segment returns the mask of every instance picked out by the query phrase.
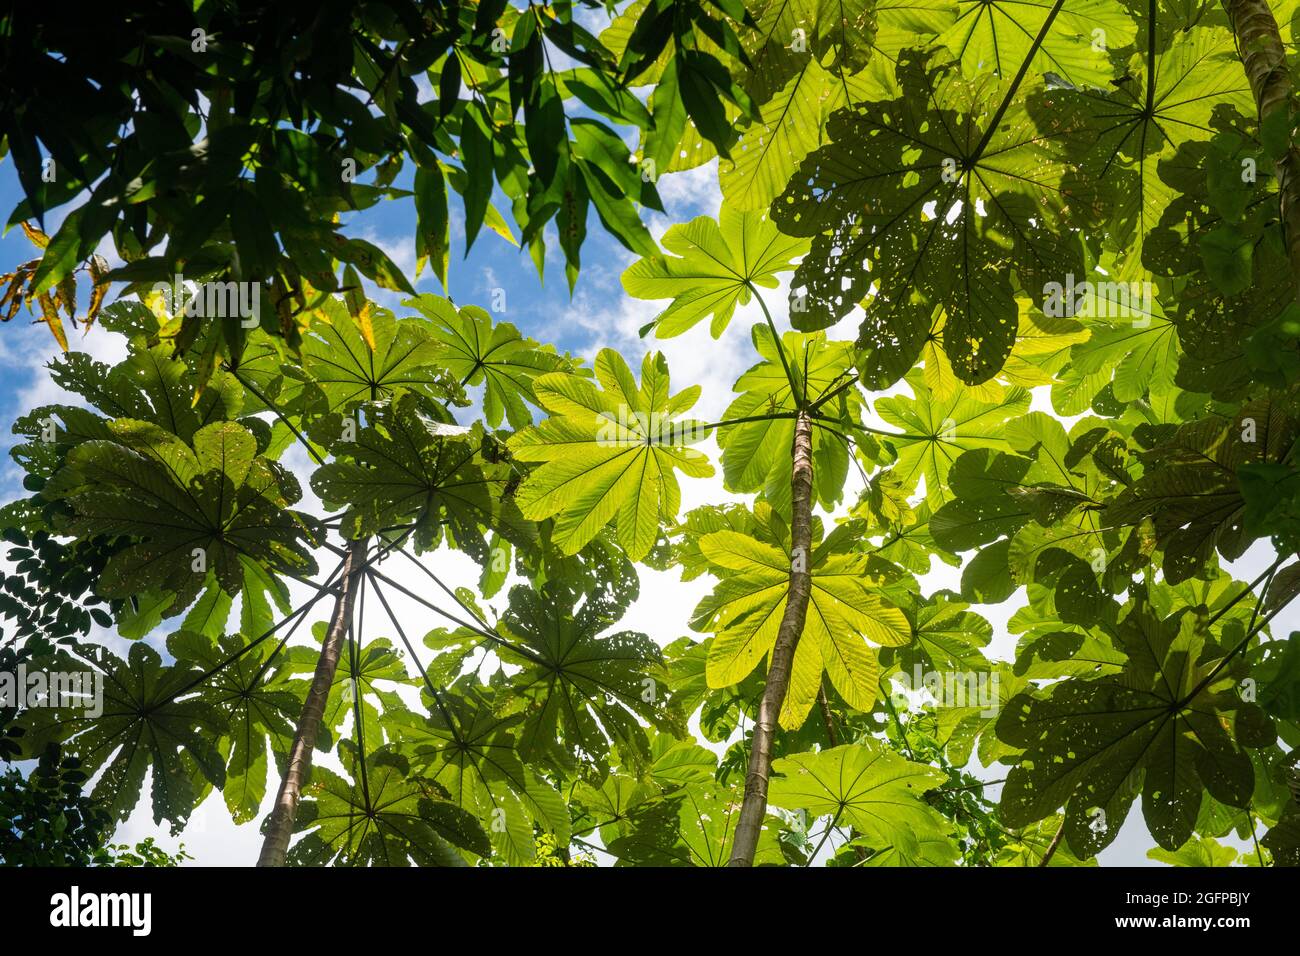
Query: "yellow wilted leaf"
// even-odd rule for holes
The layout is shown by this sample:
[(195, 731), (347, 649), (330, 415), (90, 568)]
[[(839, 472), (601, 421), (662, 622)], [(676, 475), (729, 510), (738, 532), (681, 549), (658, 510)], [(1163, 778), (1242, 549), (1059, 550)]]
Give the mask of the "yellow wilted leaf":
[(70, 273), (57, 283), (53, 292), (55, 305), (62, 308), (75, 327), (76, 321), (75, 314), (76, 308), (77, 286), (75, 274)]
[(365, 301), (358, 313), (353, 316), (363, 338), (372, 352), (376, 349), (375, 335), (373, 328), (373, 307), (371, 302)]
[(93, 255), (89, 261), (88, 266), (92, 282), (91, 296), (85, 321), (87, 330), (94, 323), (109, 289), (109, 284), (104, 278), (109, 270), (107, 261), (98, 255)]
[(24, 289), (26, 278), (32, 273), (23, 266), (14, 272), (0, 276), (0, 286), (8, 286), (0, 298), (0, 309), (4, 314), (0, 319), (7, 322), (12, 319), (21, 306), (24, 300)]
[(39, 229), (23, 221), (21, 226), (27, 238), (38, 248), (44, 250), (48, 244), (49, 238), (46, 234)]
[(62, 322), (59, 316), (53, 298), (47, 293), (42, 293), (37, 297), (43, 314), (41, 320), (47, 324), (64, 353), (69, 352), (69, 346)]

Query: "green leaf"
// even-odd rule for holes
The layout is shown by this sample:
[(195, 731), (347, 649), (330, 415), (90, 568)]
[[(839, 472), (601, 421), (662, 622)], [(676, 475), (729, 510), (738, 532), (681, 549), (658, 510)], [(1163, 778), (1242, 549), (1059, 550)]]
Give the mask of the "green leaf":
[(600, 636), (614, 623), (621, 608), (595, 596), (588, 599), (562, 588), (546, 587), (536, 590), (518, 585), (510, 590), (510, 603), (500, 625), (511, 643), (498, 650), (505, 661), (523, 667), (511, 683), (523, 700), (526, 717), (520, 736), (520, 755), (531, 764), (544, 753), (563, 766), (579, 758), (601, 765), (613, 745), (625, 760), (649, 758), (648, 740), (639, 720), (667, 726), (664, 705), (667, 697), (660, 649), (644, 634), (628, 631)]
[[(234, 823), (245, 823), (258, 817), (266, 794), (269, 751), (287, 753), (303, 703), (275, 674), (263, 677), (276, 647), (272, 641), (247, 650), (248, 644), (256, 635), (219, 636), (215, 639), (184, 629), (169, 636), (166, 647), (180, 665), (213, 675), (198, 686), (199, 700), (220, 714), (229, 730), (218, 743), (226, 758), (223, 796)], [(192, 621), (187, 615), (185, 627)]]
[[(417, 272), (426, 260), (431, 263), (434, 273), (445, 290), (447, 286), (447, 272), (450, 249), (450, 221), (448, 213), (446, 180), (440, 167), (435, 165), (432, 169), (417, 165), (414, 177), (415, 202), (417, 215), (416, 250), (417, 258)], [(384, 288), (396, 287), (414, 295), (414, 291), (393, 265), (391, 273), (384, 272), (385, 281), (375, 280)]]
[(1212, 416), (1181, 426), (1171, 437), (1143, 455), (1144, 476), (1111, 502), (1101, 516), (1105, 525), (1135, 524), (1149, 517), (1153, 520), (1157, 543), (1164, 553), (1163, 567), (1167, 581), (1174, 584), (1195, 574), (1216, 552), (1231, 560), (1241, 556), (1255, 538), (1243, 524), (1245, 504), (1237, 473), (1243, 466), (1276, 463), (1289, 453), (1297, 433), (1297, 425), (1282, 405), (1265, 399), (1244, 405), (1234, 419)]
[(491, 559), (485, 533), (494, 531), (523, 546), (536, 539), (536, 531), (521, 515), (506, 491), (516, 479), (509, 461), (493, 461), (484, 451), (493, 447), (479, 424), (470, 429), (443, 425), (423, 416), (417, 396), (408, 392), (391, 405), (375, 409), (367, 426), (356, 431), (356, 441), (335, 443), (336, 460), (319, 467), (312, 478), (312, 489), (332, 507), (348, 505), (342, 528), (349, 538), (369, 537), (388, 529), (414, 524), (416, 548), (428, 551), (446, 540), (485, 564)]
[[(357, 238), (349, 238), (336, 234), (330, 237), (330, 250), (337, 259), (355, 266), (364, 274), (383, 289), (415, 295), (415, 290), (402, 272), (383, 250), (368, 241)], [(427, 194), (421, 202), (431, 204), (426, 206), (425, 213), (436, 212), (436, 204), (440, 201), (445, 207), (445, 184), (439, 201), (436, 184), (428, 188), (434, 191), (432, 196)], [(424, 240), (431, 251), (439, 244), (445, 242), (445, 237), (436, 237)], [(432, 225), (436, 230), (440, 224), (433, 221)]]
[(535, 856), (534, 826), (552, 833), (561, 846), (569, 843), (570, 823), (568, 810), (560, 793), (535, 770), (524, 765), (516, 754), (511, 729), (521, 721), (519, 715), (497, 716), (475, 689), (467, 696), (443, 694), (437, 699), (435, 716), (394, 727), (399, 736), (401, 752), (409, 754), (412, 766), (448, 792), (448, 800), (473, 815), (491, 840), (494, 851), (510, 865), (522, 865)]
[(471, 814), (442, 798), (434, 784), (405, 774), (403, 761), (389, 753), (377, 753), (368, 756), (364, 778), (351, 783), (327, 768), (315, 767), (298, 813), (294, 831), (307, 834), (290, 849), (289, 862), (296, 865), (395, 866), (463, 866), (467, 864), (456, 848), (481, 856), (489, 855), (489, 843), (480, 824)]
[[(969, 384), (983, 383), (999, 371), (1013, 347), (1020, 319), (1011, 272), (1031, 294), (1071, 272), (1081, 274), (1078, 245), (1070, 239), (1063, 196), (1071, 196), (1075, 216), (1090, 210), (1082, 185), (1072, 173), (1061, 141), (1077, 122), (1068, 114), (1055, 116), (1050, 131), (1040, 132), (1035, 117), (1051, 93), (1031, 89), (1011, 98), (1005, 112), (994, 112), (1009, 92), (1009, 83), (985, 73), (975, 80), (962, 79), (951, 64), (928, 68), (920, 58), (906, 58), (898, 67), (899, 97), (833, 113), (826, 127), (831, 141), (808, 156), (785, 192), (772, 205), (773, 220), (785, 234), (813, 238), (812, 248), (796, 272), (791, 297), (804, 308), (793, 316), (796, 327), (815, 330), (832, 324), (870, 296), (870, 308), (860, 330), (859, 345), (869, 350), (863, 380), (880, 389), (897, 380), (912, 366), (943, 313), (943, 346), (958, 378)], [(976, 123), (995, 114), (1002, 121), (986, 134)]]
[(710, 330), (714, 338), (719, 337), (731, 320), (737, 306), (749, 303), (752, 286), (777, 287), (776, 273), (793, 269), (792, 260), (807, 251), (807, 242), (782, 236), (763, 210), (739, 211), (724, 203), (717, 222), (706, 215), (669, 228), (662, 240), (663, 247), (677, 257), (656, 256), (639, 260), (623, 273), (623, 289), (633, 297), (651, 299), (673, 298), (672, 302), (655, 320), (656, 333), (661, 339), (677, 336), (712, 314)]
[(1205, 790), (1228, 806), (1246, 806), (1254, 786), (1252, 763), (1225, 732), (1222, 715), (1240, 707), (1230, 674), (1219, 672), (1195, 615), (1180, 612), (1163, 620), (1141, 601), (1117, 628), (1116, 637), (1130, 657), (1128, 666), (1118, 676), (1060, 681), (1041, 697), (1029, 692), (1018, 695), (997, 720), (998, 737), (1025, 750), (1024, 757), (1011, 773), (1003, 791), (1001, 812), (1008, 826), (1024, 826), (1065, 806), (1067, 840), (1076, 854), (1092, 855), (1113, 841), (1138, 793), (1151, 836), (1165, 849), (1176, 850), (1191, 836)]
[[(432, 335), (427, 323), (413, 319), (396, 320), (387, 309), (374, 309), (371, 319), (375, 348), (371, 350), (354, 321), (340, 302), (330, 297), (325, 303), (304, 341), (303, 352), (306, 380), (319, 387), (324, 394), (332, 411), (352, 411), (359, 403), (394, 398), (408, 390), (436, 399), (455, 396), (458, 390), (441, 366), (443, 347)], [(302, 387), (286, 383), (286, 400), (291, 400), (301, 393)]]
[(944, 772), (906, 759), (888, 749), (883, 742), (869, 738), (858, 744), (843, 745), (817, 753), (799, 753), (773, 761), (774, 776), (769, 787), (769, 800), (774, 806), (808, 811), (814, 817), (832, 816), (840, 825), (856, 828), (874, 845), (894, 846), (901, 830), (918, 837), (947, 833), (950, 827), (946, 820), (925, 802), (924, 793), (947, 782)]
[(987, 646), (992, 637), (993, 626), (978, 614), (967, 610), (968, 605), (952, 599), (950, 595), (941, 592), (923, 603), (919, 602), (914, 611), (915, 642), (898, 651), (897, 658), (905, 673), (909, 672), (915, 663), (922, 664), (922, 669), (942, 672), (969, 672), (986, 668), (989, 664), (981, 649)]
[[(1037, 867), (1041, 865), (1062, 823), (1062, 817), (1053, 816), (1021, 829), (1012, 840), (998, 851), (997, 866), (1024, 867)], [(1056, 867), (1069, 866), (1097, 866), (1096, 859), (1078, 860), (1063, 840), (1054, 849), (1048, 865)]]
[[(874, 651), (866, 640), (892, 647), (905, 644), (911, 639), (911, 627), (903, 613), (872, 591), (866, 557), (823, 548), (804, 558), (813, 581), (805, 626), (796, 652), (788, 691), (779, 722), (789, 729), (801, 725), (817, 695), (823, 670), (846, 703), (859, 710), (870, 711), (879, 685), (879, 665)], [(721, 579), (714, 591), (699, 604), (692, 617), (692, 627), (717, 633), (708, 653), (707, 676), (710, 688), (728, 687), (743, 680), (773, 648), (787, 599), (792, 561), (788, 540), (777, 544), (734, 531), (718, 531), (700, 537), (700, 548)]]
[[(139, 800), (146, 776), (150, 774), (154, 822), (171, 821), (173, 833), (181, 831), (200, 798), (201, 778), (220, 788), (225, 782), (225, 763), (213, 742), (229, 728), (213, 704), (199, 699), (176, 700), (190, 685), (196, 673), (184, 666), (165, 667), (157, 651), (142, 642), (131, 645), (126, 660), (101, 650), (98, 667), (90, 671), (96, 683), (102, 680), (103, 710), (98, 715), (82, 701), (69, 706), (32, 708), (25, 713), (22, 743), (30, 756), (37, 756), (48, 742), (62, 743), (64, 751), (78, 758), (87, 776), (100, 775), (92, 793), (119, 822), (127, 820)], [(82, 662), (67, 657), (59, 663), (61, 671), (88, 671)]]
[(834, 111), (877, 91), (860, 82), (844, 81), (842, 73), (832, 73), (811, 56), (805, 56), (801, 67), (762, 107), (762, 120), (745, 127), (732, 154), (732, 162), (721, 161), (719, 182), (724, 198), (724, 208), (748, 211), (765, 211), (784, 190), (803, 160), (820, 142), (823, 122)]
[(1020, 3), (1009, 0), (958, 0), (959, 14), (956, 22), (938, 38), (960, 60), (964, 72), (974, 75), (987, 71), (1010, 76), (1030, 56), (1031, 44), (1055, 11), (1051, 25), (1029, 63), (1036, 73), (1050, 72), (1074, 85), (1104, 88), (1115, 72), (1107, 53), (1123, 48), (1135, 40), (1136, 28), (1132, 15), (1117, 0), (1066, 0), (1054, 3), (1038, 0), (1032, 3)]
[(96, 589), (107, 597), (124, 597), (161, 588), (178, 596), (169, 613), (184, 611), (202, 589), (210, 565), (226, 594), (239, 594), (245, 581), (241, 558), (250, 558), (274, 573), (310, 575), (317, 569), (308, 547), (314, 538), (307, 518), (284, 507), (301, 497), (296, 481), (276, 463), (252, 457), (253, 439), (240, 425), (223, 421), (207, 425), (194, 434), (195, 450), (155, 426), (121, 418), (110, 425), (117, 441), (91, 440), (76, 446), (44, 492), (48, 497), (66, 498), (77, 513), (68, 530), (77, 535), (126, 535), (134, 542), (115, 553), (102, 571)]
[[(619, 865), (723, 867), (730, 861), (739, 807), (735, 794), (715, 784), (706, 784), (688, 788), (683, 792), (658, 801), (641, 803), (630, 810), (625, 832), (610, 841), (609, 851), (619, 858)], [(784, 860), (778, 841), (775, 818), (769, 817), (760, 835), (753, 863), (757, 866), (782, 865)]]
[[(1126, 77), (1104, 93), (1090, 92), (1082, 101), (1090, 117), (1080, 164), (1092, 175), (1104, 177), (1110, 225), (1106, 242), (1120, 255), (1125, 266), (1117, 278), (1133, 278), (1130, 270), (1139, 264), (1143, 239), (1156, 227), (1168, 206), (1177, 198), (1178, 189), (1161, 176), (1161, 166), (1170, 162), (1183, 142), (1207, 139), (1212, 135), (1211, 118), (1218, 109), (1231, 108), (1245, 115), (1254, 115), (1255, 108), (1244, 73), (1239, 67), (1231, 31), (1204, 23), (1189, 31), (1178, 29), (1177, 18), (1162, 10), (1156, 22), (1157, 41), (1154, 64), (1149, 62), (1145, 44), (1128, 59)], [(1100, 23), (1111, 49), (1120, 48), (1108, 24)]]
[(1229, 846), (1224, 846), (1212, 837), (1194, 835), (1189, 841), (1176, 851), (1172, 851), (1158, 847), (1147, 851), (1147, 858), (1172, 866), (1209, 867), (1226, 867), (1234, 865), (1239, 859), (1239, 850)]
[(422, 296), (403, 304), (414, 307), (434, 323), (433, 338), (446, 346), (439, 363), (464, 386), (483, 386), (483, 414), (487, 424), (494, 428), (501, 426), (503, 416), (515, 430), (532, 423), (532, 415), (525, 402), (537, 405), (532, 385), (539, 376), (552, 372), (567, 371), (569, 363), (549, 346), (543, 347), (530, 338), (526, 338), (510, 323), (493, 324), (489, 315), (478, 307), (467, 306), (458, 310), (445, 299), (431, 296)]
[(645, 356), (639, 388), (624, 360), (611, 349), (603, 349), (596, 359), (596, 376), (601, 388), (575, 375), (560, 372), (542, 376), (534, 382), (535, 396), (551, 417), (513, 436), (508, 444), (517, 460), (542, 463), (526, 477), (516, 496), (524, 516), (537, 521), (556, 516), (554, 540), (567, 554), (576, 553), (610, 522), (617, 524), (617, 541), (634, 561), (644, 557), (657, 540), (662, 522), (675, 518), (681, 495), (674, 472), (678, 470), (691, 477), (708, 477), (714, 472), (705, 455), (689, 446), (705, 436), (696, 423), (676, 417), (693, 405), (700, 393), (697, 385), (671, 397), (667, 364), (659, 352)]
[(1029, 394), (1021, 388), (1009, 388), (997, 402), (983, 402), (971, 397), (962, 389), (945, 400), (937, 400), (915, 372), (907, 379), (916, 398), (888, 397), (877, 400), (876, 411), (886, 423), (902, 430), (903, 434), (884, 439), (897, 453), (893, 473), (907, 489), (915, 489), (923, 477), (927, 500), (937, 508), (950, 496), (948, 474), (954, 460), (965, 452), (975, 449), (1009, 450), (1006, 439), (1005, 422), (1025, 414), (1029, 407)]
[[(739, 377), (733, 389), (741, 393), (727, 408), (722, 419), (727, 421), (755, 417), (759, 419), (717, 429), (727, 489), (743, 493), (762, 490), (768, 503), (788, 510), (790, 499), (790, 463), (788, 451), (794, 436), (794, 414), (800, 395), (792, 394), (778, 347), (766, 325), (755, 325), (751, 331), (752, 343), (762, 359)], [(813, 429), (814, 489), (818, 503), (828, 509), (834, 508), (842, 496), (849, 465), (844, 432), (849, 432), (861, 417), (863, 403), (859, 389), (849, 387), (821, 409), (828, 422)], [(824, 334), (804, 335), (790, 331), (782, 337), (782, 348), (799, 391), (814, 401), (845, 382), (851, 376), (854, 353), (849, 343), (829, 341)]]

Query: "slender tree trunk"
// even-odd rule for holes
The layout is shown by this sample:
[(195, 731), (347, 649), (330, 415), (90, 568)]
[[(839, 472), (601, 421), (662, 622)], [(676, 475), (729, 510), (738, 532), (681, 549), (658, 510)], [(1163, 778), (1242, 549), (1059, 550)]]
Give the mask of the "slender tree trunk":
[[(1258, 109), (1261, 126), (1277, 114), (1282, 114), (1289, 136), (1294, 123), (1290, 116), (1295, 90), (1276, 20), (1266, 0), (1223, 0), (1245, 70)], [(1300, 150), (1292, 138), (1283, 157), (1276, 162), (1281, 218), (1288, 257), (1292, 266), (1293, 285), (1300, 286)]]
[(1061, 823), (1053, 837), (1038, 865), (1040, 867), (1048, 867), (1063, 838), (1064, 830), (1066, 821), (1063, 814)]
[(286, 771), (282, 779), (268, 824), (263, 846), (257, 864), (259, 866), (284, 866), (303, 786), (311, 766), (312, 755), (324, 711), (335, 676), (365, 561), (366, 539), (358, 539), (350, 544), (344, 563), (339, 592), (310, 687), (297, 725)]
[(808, 568), (811, 552), (811, 518), (813, 471), (811, 440), (812, 422), (808, 410), (801, 410), (797, 416), (792, 451), (792, 561), (786, 605), (771, 656), (771, 661), (753, 732), (744, 796), (737, 824), (730, 866), (752, 866), (767, 805), (768, 782), (772, 758), (772, 745), (778, 719), (787, 693), (796, 648), (804, 627), (811, 591), (811, 575)]

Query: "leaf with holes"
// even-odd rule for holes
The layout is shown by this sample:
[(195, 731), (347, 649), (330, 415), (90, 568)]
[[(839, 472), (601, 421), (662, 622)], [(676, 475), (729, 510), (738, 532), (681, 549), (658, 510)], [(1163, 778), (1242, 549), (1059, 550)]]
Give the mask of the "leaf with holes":
[(1160, 846), (1174, 851), (1191, 836), (1205, 791), (1229, 806), (1245, 807), (1255, 786), (1251, 761), (1228, 732), (1229, 716), (1241, 707), (1231, 673), (1218, 669), (1225, 651), (1209, 645), (1195, 615), (1181, 611), (1164, 619), (1141, 601), (1118, 626), (1114, 638), (1129, 656), (1129, 664), (1119, 675), (1090, 679), (1069, 679), (1053, 684), (1048, 691), (1019, 693), (997, 719), (998, 738), (1026, 751), (1002, 790), (1001, 813), (1009, 827), (1025, 826), (1065, 806), (1065, 838), (1076, 855), (1091, 856), (1111, 843), (1139, 793), (1148, 828)]
[(1081, 275), (1080, 252), (1070, 237), (1070, 221), (1093, 213), (1092, 203), (1066, 157), (1066, 138), (1080, 123), (1060, 91), (1025, 88), (1009, 100), (1010, 82), (985, 73), (974, 81), (961, 78), (951, 64), (928, 67), (923, 59), (911, 55), (898, 64), (899, 95), (895, 98), (835, 112), (826, 125), (830, 141), (808, 156), (787, 189), (772, 205), (773, 220), (784, 233), (813, 239), (811, 250), (796, 272), (791, 294), (805, 309), (791, 314), (797, 328), (825, 328), (870, 298), (858, 342), (869, 353), (862, 371), (867, 384), (880, 389), (897, 380), (912, 366), (943, 312), (943, 346), (959, 379), (977, 385), (997, 373), (1012, 350), (1019, 323), (1013, 269), (1021, 288), (1034, 293), (1071, 272)]

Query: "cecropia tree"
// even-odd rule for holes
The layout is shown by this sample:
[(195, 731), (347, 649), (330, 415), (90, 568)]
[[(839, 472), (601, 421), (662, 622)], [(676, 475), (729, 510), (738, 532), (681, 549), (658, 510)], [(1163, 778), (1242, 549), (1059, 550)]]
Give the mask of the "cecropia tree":
[[(201, 173), (162, 162), (154, 180), (111, 184), (113, 219), (79, 205), (52, 238), (28, 225), (42, 255), (9, 275), (2, 310), (33, 302), (55, 332), (78, 308), (73, 270), (82, 261), (96, 289), (89, 316), (127, 349), (115, 366), (69, 350), (49, 363), (48, 378), (79, 401), (25, 410), (14, 426), (25, 491), (2, 510), (14, 573), (0, 598), (5, 651), (52, 670), (103, 674), (103, 714), (64, 704), (1, 710), (0, 759), (33, 758), (55, 743), (93, 778), (93, 796), (123, 821), (147, 795), (156, 821), (180, 832), (201, 800), (222, 800), (236, 824), (264, 821), (262, 865), (1094, 866), (1129, 819), (1152, 860), (1179, 866), (1300, 863), (1300, 637), (1284, 626), (1300, 587), (1300, 179), (1292, 0), (1201, 3), (813, 0), (635, 0), (589, 31), (570, 8), (464, 5), (432, 44), (405, 21), (368, 24), (352, 64), (331, 63), (323, 90), (365, 82), (376, 109), (329, 118), (332, 93), (310, 99), (326, 126), (310, 134), (280, 126), (278, 104), (209, 184), (219, 209), (199, 227), (169, 213), (167, 186)], [(509, 230), (490, 204), (499, 185), (534, 255), (553, 219), (572, 285), (589, 209), (629, 249), (622, 291), (657, 310), (637, 347), (563, 351), (479, 305), (414, 293), (388, 308), (366, 298), (359, 275), (409, 292), (387, 264), (335, 231), (351, 190), (310, 186), (337, 139), (375, 134), (366, 165), (414, 160), (419, 254), (445, 269), (446, 181), (464, 196), (469, 233)], [(277, 306), (248, 327), (171, 310), (144, 282), (213, 251), (209, 280), (248, 264)], [(656, 180), (714, 162), (719, 206), (650, 238), (637, 209), (660, 206)], [(646, 634), (622, 626), (648, 569), (707, 585), (683, 626)], [(672, 376), (665, 352), (679, 335), (707, 345), (746, 356), (728, 397)], [(15, 222), (77, 196), (33, 185), (30, 152), (52, 119), (2, 127), (28, 194)], [(86, 184), (116, 155), (127, 173), (153, 128), (142, 126), (85, 162)], [(295, 201), (249, 233), (247, 201), (292, 188)], [(177, 74), (229, 113), (222, 69)], [(107, 232), (128, 264), (113, 272), (88, 255)], [(446, 570), (453, 551), (479, 568), (463, 581)], [(131, 78), (162, 53), (112, 67)], [(399, 192), (385, 171), (365, 196)], [(113, 280), (136, 283), (104, 305)], [(268, 235), (265, 262), (244, 255)], [(419, 76), (438, 96), (411, 96)]]

